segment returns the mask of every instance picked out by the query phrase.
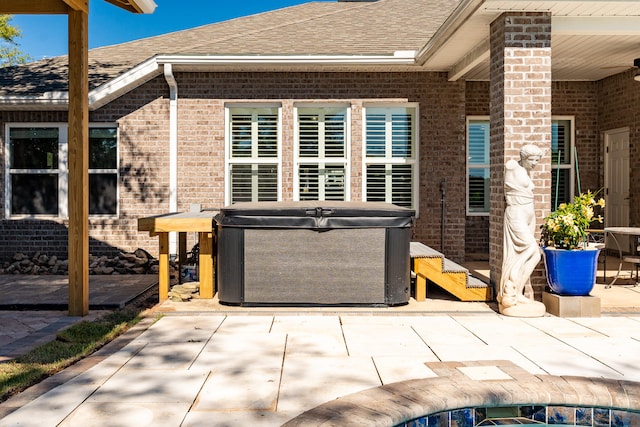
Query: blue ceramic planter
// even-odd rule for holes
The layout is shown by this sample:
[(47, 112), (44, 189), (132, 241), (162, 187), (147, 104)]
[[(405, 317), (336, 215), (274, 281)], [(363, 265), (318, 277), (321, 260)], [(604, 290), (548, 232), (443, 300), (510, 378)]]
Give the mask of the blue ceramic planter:
[(560, 295), (575, 296), (584, 296), (588, 295), (595, 285), (597, 268), (597, 262), (600, 249), (578, 250), (564, 250), (544, 247), (543, 250), (548, 284), (553, 292)]

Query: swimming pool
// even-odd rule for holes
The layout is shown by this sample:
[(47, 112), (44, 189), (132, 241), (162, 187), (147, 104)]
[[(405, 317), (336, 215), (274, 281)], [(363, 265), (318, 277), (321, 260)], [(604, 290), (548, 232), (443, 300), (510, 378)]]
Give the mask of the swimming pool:
[[(494, 425), (507, 426), (574, 426), (597, 427), (640, 427), (640, 382), (602, 378), (567, 376), (533, 375), (507, 361), (485, 361), (486, 365), (498, 366), (512, 378), (508, 380), (472, 380), (456, 369), (464, 362), (441, 362), (440, 377), (415, 379), (388, 384), (349, 395), (327, 402), (301, 414), (284, 424), (285, 427), (295, 427), (360, 425), (390, 427), (482, 427)], [(483, 362), (468, 362), (476, 365)]]
[(640, 412), (596, 407), (545, 405), (519, 405), (504, 407), (481, 407), (457, 409), (424, 416), (398, 424), (394, 427), (482, 427), (499, 425), (505, 427), (522, 426), (533, 426), (537, 427), (552, 426), (620, 427), (640, 426)]

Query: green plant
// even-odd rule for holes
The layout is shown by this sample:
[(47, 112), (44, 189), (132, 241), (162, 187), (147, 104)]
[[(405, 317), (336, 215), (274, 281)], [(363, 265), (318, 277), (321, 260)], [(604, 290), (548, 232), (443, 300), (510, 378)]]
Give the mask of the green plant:
[(596, 215), (594, 210), (604, 208), (605, 202), (603, 197), (596, 201), (595, 196), (591, 191), (579, 195), (574, 198), (573, 202), (560, 204), (558, 208), (545, 218), (542, 227), (542, 241), (544, 246), (553, 246), (560, 249), (585, 249), (587, 243), (588, 229), (592, 222), (596, 221), (602, 224), (603, 219), (601, 215)]

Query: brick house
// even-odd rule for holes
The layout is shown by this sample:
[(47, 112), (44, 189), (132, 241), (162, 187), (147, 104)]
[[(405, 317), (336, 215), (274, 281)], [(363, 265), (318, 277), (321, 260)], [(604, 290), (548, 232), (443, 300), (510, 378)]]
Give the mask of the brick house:
[[(436, 248), (458, 263), (478, 257), (490, 259), (493, 283), (499, 277), (502, 252), (502, 178), (504, 161), (518, 156), (520, 146), (533, 141), (548, 151), (535, 173), (538, 218), (543, 218), (555, 203), (570, 199), (578, 191), (607, 189), (608, 225), (640, 225), (638, 201), (640, 141), (640, 82), (635, 81), (634, 57), (640, 57), (640, 2), (531, 2), (487, 0), (388, 0), (358, 1), (341, 0), (333, 3), (311, 3), (90, 51), (90, 250), (94, 255), (142, 247), (154, 253), (158, 243), (137, 229), (138, 217), (187, 210), (193, 202), (212, 209), (247, 200), (382, 200), (414, 208), (418, 214), (411, 238)], [(4, 209), (0, 217), (0, 260), (8, 259), (17, 251), (32, 253), (39, 251), (66, 257), (67, 249), (67, 57), (58, 57), (0, 70), (0, 138), (4, 147), (2, 167)]]

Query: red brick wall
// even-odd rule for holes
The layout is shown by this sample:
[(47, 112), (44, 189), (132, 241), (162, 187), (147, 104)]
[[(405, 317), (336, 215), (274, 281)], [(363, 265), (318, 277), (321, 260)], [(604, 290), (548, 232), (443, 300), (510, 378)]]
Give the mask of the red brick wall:
[[(351, 105), (351, 199), (360, 201), (362, 192), (361, 156), (362, 152), (362, 105), (376, 100), (420, 103), (420, 214), (411, 238), (441, 249), (441, 202), (440, 183), (447, 178), (444, 251), (449, 258), (463, 261), (466, 253), (488, 253), (488, 217), (467, 217), (465, 210), (466, 187), (465, 166), (465, 115), (489, 115), (489, 82), (448, 82), (445, 73), (175, 73), (178, 84), (178, 151), (178, 210), (188, 210), (191, 203), (201, 203), (204, 208), (218, 208), (224, 204), (224, 103), (261, 100), (281, 103), (283, 107), (283, 145), (293, 147), (293, 104), (298, 101), (320, 100), (345, 102)], [(137, 231), (137, 217), (167, 212), (169, 208), (169, 129), (169, 89), (163, 77), (158, 77), (90, 114), (90, 122), (117, 122), (120, 129), (120, 210), (118, 219), (90, 219), (91, 253), (143, 248), (157, 253), (157, 239)], [(574, 115), (582, 188), (598, 189), (603, 185), (601, 131), (628, 126), (631, 130), (632, 205), (637, 207), (640, 182), (633, 166), (640, 161), (638, 152), (640, 91), (629, 72), (596, 83), (580, 82), (554, 82), (552, 115)], [(41, 250), (66, 256), (67, 222), (60, 220), (0, 220), (0, 261), (19, 251), (31, 253)], [(6, 122), (67, 122), (66, 112), (0, 112), (0, 138), (4, 144)], [(290, 200), (293, 193), (292, 154), (283, 157), (284, 184), (283, 197)], [(638, 210), (632, 210), (632, 224), (640, 224)], [(4, 184), (0, 186), (0, 193), (4, 199)]]
[[(552, 82), (552, 116), (573, 116), (576, 131), (574, 135), (580, 173), (580, 181), (582, 191), (590, 190), (595, 191), (601, 189), (604, 184), (603, 173), (603, 153), (600, 139), (598, 135), (598, 109), (600, 96), (597, 89), (599, 83), (591, 82)], [(468, 258), (477, 257), (478, 253), (488, 253), (488, 217), (466, 216), (466, 243), (465, 248)], [(466, 82), (466, 115), (489, 115), (489, 82)], [(627, 100), (624, 108), (626, 112), (633, 104), (632, 100)], [(621, 82), (631, 82), (631, 78), (621, 78)], [(625, 90), (624, 94), (634, 94), (633, 90)], [(613, 113), (611, 117), (619, 118), (621, 114)], [(578, 181), (576, 178), (576, 195)]]
[[(362, 155), (362, 106), (371, 101), (419, 103), (420, 157), (419, 161), (420, 185), (419, 217), (413, 230), (412, 238), (437, 248), (441, 246), (441, 180), (447, 178), (446, 222), (444, 244), (445, 254), (455, 260), (462, 261), (464, 257), (465, 222), (465, 111), (463, 82), (448, 82), (444, 73), (175, 73), (178, 86), (178, 210), (188, 210), (190, 203), (201, 203), (204, 208), (218, 208), (224, 204), (224, 103), (262, 101), (282, 103), (283, 117), (283, 199), (291, 199), (293, 194), (293, 107), (295, 102), (321, 101), (351, 104), (351, 200), (362, 200), (362, 175), (360, 159)], [(137, 231), (137, 218), (167, 212), (169, 208), (169, 114), (168, 87), (163, 77), (158, 77), (91, 113), (91, 122), (117, 122), (120, 130), (119, 148), (120, 152), (119, 215), (117, 219), (91, 220), (92, 253), (97, 249), (128, 250), (142, 247), (157, 254), (157, 240)], [(33, 228), (29, 221), (4, 220), (0, 222), (7, 245), (0, 252), (0, 259), (6, 258), (18, 250), (30, 252), (38, 246), (17, 238), (11, 227)], [(11, 116), (3, 112), (0, 121), (66, 121), (66, 113), (27, 113)], [(66, 231), (64, 222), (60, 221), (59, 234), (50, 240), (66, 254)]]
[[(598, 130), (600, 134), (599, 144), (605, 145), (602, 136), (605, 131), (623, 128), (629, 128), (629, 168), (630, 198), (629, 202), (630, 210), (629, 225), (634, 226), (640, 226), (640, 183), (640, 82), (634, 80), (634, 69), (602, 80), (597, 83), (598, 99)], [(602, 183), (605, 177), (601, 176)], [(601, 170), (601, 175), (605, 173)]]
[[(575, 131), (574, 140), (577, 153), (581, 191), (591, 190), (596, 191), (602, 187), (602, 167), (603, 155), (598, 136), (598, 98), (595, 82), (554, 82), (552, 86), (553, 90), (553, 95), (552, 115), (557, 116), (575, 116)], [(574, 192), (578, 195), (578, 181), (576, 177)]]

